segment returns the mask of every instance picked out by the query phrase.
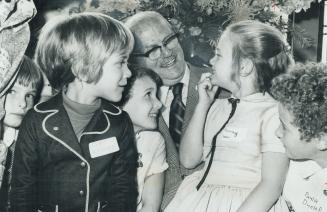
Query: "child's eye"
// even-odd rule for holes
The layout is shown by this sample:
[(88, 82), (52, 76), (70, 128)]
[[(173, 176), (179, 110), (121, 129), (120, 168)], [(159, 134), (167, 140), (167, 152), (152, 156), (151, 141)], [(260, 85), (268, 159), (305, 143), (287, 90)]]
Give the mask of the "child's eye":
[(148, 92), (144, 95), (147, 97), (151, 97), (151, 92)]
[(29, 99), (34, 99), (35, 98), (35, 94), (28, 94), (25, 96)]
[(219, 51), (220, 50), (215, 49), (214, 54), (215, 56), (220, 57), (221, 57), (221, 55)]
[(15, 94), (17, 92), (15, 90), (11, 89), (10, 90), (9, 89), (7, 93), (10, 94)]
[(124, 60), (120, 62), (121, 67), (122, 66), (126, 64), (127, 64), (127, 60)]
[(222, 56), (218, 53), (215, 53), (216, 58), (217, 57), (221, 57)]

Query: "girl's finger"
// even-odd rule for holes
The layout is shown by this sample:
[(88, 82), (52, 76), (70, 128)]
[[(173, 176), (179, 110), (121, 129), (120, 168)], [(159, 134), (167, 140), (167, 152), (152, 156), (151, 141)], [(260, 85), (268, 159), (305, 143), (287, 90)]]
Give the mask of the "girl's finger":
[(200, 81), (202, 81), (206, 79), (208, 80), (209, 79), (210, 80), (212, 74), (210, 73), (203, 73), (201, 76)]

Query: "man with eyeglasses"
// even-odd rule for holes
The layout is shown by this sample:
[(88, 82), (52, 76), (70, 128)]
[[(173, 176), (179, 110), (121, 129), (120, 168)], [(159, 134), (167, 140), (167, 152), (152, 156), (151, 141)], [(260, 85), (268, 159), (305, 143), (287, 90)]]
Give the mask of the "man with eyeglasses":
[(180, 164), (178, 152), (179, 140), (191, 118), (196, 104), (198, 100), (198, 94), (196, 87), (202, 73), (210, 71), (206, 69), (193, 66), (185, 61), (183, 50), (178, 40), (178, 35), (166, 19), (157, 12), (149, 11), (138, 13), (129, 18), (125, 23), (132, 31), (135, 39), (135, 45), (132, 53), (130, 56), (130, 63), (149, 68), (158, 73), (162, 79), (163, 85), (159, 92), (159, 96), (164, 106), (159, 117), (158, 127), (165, 139), (166, 144), (167, 160), (169, 166), (165, 176), (165, 186), (163, 199), (161, 208), (164, 209), (169, 202), (173, 198), (180, 183), (184, 177), (199, 169), (188, 170)]

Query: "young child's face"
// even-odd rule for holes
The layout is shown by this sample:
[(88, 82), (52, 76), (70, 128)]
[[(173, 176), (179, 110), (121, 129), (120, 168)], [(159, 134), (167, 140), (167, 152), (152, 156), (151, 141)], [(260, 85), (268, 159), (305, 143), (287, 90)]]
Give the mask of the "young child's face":
[(233, 92), (233, 88), (232, 86), (235, 82), (235, 70), (233, 70), (232, 49), (232, 43), (230, 39), (228, 37), (228, 33), (223, 33), (215, 50), (215, 54), (213, 58), (211, 58), (210, 63), (211, 64), (214, 71), (214, 72), (211, 78), (213, 84), (219, 85), (219, 86), (229, 90)]
[(19, 127), (21, 123), (23, 118), (29, 109), (33, 107), (36, 94), (36, 89), (32, 87), (31, 83), (28, 87), (18, 84), (20, 83), (16, 82), (11, 89), (9, 89), (6, 95), (5, 105), (5, 109), (6, 113), (4, 119), (4, 125), (7, 126), (14, 128), (18, 128)]
[(127, 84), (127, 80), (131, 75), (131, 73), (127, 66), (128, 55), (124, 55), (116, 52), (113, 52), (110, 56), (105, 63), (103, 67), (103, 73), (99, 81), (95, 84), (93, 89), (97, 93), (97, 97), (100, 97), (110, 101), (117, 102), (122, 98), (122, 93), (124, 89)]
[(147, 76), (140, 78), (135, 81), (131, 91), (131, 96), (127, 103), (125, 104), (124, 109), (129, 115), (134, 125), (135, 132), (142, 130), (152, 130), (157, 128), (157, 118), (159, 111), (162, 106), (161, 102), (157, 99), (157, 87), (154, 81), (150, 77)]
[(280, 127), (276, 130), (276, 135), (280, 138), (284, 145), (286, 149), (286, 153), (289, 158), (294, 159), (311, 159), (315, 156), (318, 151), (318, 150), (314, 141), (306, 141), (301, 139), (301, 135), (298, 127), (294, 125), (294, 115), (286, 108), (281, 104), (279, 104), (279, 114), (281, 123)]

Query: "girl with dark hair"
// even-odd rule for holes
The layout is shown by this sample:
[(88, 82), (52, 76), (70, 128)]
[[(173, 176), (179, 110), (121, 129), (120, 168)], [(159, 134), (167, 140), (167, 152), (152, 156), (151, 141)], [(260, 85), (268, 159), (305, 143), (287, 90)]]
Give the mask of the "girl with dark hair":
[(163, 193), (164, 179), (164, 172), (168, 167), (166, 160), (165, 142), (162, 135), (157, 130), (158, 114), (163, 104), (158, 100), (157, 95), (158, 89), (162, 83), (160, 77), (154, 72), (152, 70), (140, 67), (130, 67), (133, 74), (128, 83), (123, 95), (123, 108), (129, 115), (133, 123), (134, 128), (134, 132), (136, 136), (136, 143), (138, 151), (138, 168), (137, 172), (139, 196), (138, 199), (138, 212), (158, 212), (160, 207)]

